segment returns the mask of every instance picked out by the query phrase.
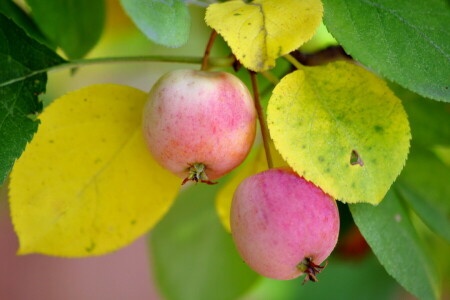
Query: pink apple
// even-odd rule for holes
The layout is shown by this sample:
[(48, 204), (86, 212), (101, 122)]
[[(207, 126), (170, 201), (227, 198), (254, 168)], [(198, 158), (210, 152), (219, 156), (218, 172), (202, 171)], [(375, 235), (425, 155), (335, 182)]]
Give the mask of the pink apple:
[(260, 274), (270, 278), (286, 280), (295, 278), (302, 274), (307, 273), (305, 280), (317, 281), (316, 276), (321, 270), (320, 264), (329, 256), (336, 244), (339, 231), (339, 215), (335, 201), (312, 183), (305, 180), (289, 169), (272, 169), (249, 177), (241, 183), (234, 194), (231, 212), (231, 230), (236, 246), (244, 261), (253, 269)]
[(191, 70), (177, 70), (164, 75), (153, 87), (149, 94), (149, 98), (144, 110), (143, 119), (143, 126), (144, 136), (150, 151), (156, 160), (164, 167), (185, 180), (191, 180), (209, 183), (234, 169), (245, 159), (254, 141), (256, 126), (256, 113), (251, 95), (246, 87), (237, 77), (225, 72), (210, 72)]

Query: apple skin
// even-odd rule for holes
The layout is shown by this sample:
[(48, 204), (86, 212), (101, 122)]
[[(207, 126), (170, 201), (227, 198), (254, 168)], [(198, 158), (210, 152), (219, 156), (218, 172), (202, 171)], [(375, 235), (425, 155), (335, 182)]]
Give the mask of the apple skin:
[(209, 180), (214, 180), (221, 177), (235, 168), (244, 160), (250, 150), (255, 138), (256, 128), (256, 113), (251, 94), (243, 83), (235, 76), (225, 72), (209, 72), (193, 70), (176, 70), (162, 76), (150, 91), (148, 101), (145, 106), (143, 116), (143, 131), (148, 148), (158, 163), (181, 178), (188, 178), (190, 167), (194, 164), (202, 164), (206, 167), (204, 172)]
[[(306, 258), (310, 258), (314, 264), (319, 265), (326, 259), (335, 247), (339, 232), (339, 214), (335, 200), (321, 190), (312, 183), (307, 181), (288, 168), (281, 169), (271, 169), (247, 178), (238, 187), (233, 198), (231, 212), (231, 232), (238, 251), (245, 262), (258, 273), (266, 277), (282, 280), (289, 280), (299, 276), (305, 272), (305, 268), (299, 267)], [(321, 271), (316, 270), (314, 275)]]

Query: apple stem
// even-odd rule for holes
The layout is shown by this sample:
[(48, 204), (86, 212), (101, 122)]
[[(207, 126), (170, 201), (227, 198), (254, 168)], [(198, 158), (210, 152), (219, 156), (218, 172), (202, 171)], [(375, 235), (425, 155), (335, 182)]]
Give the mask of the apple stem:
[(215, 30), (212, 30), (209, 40), (206, 47), (204, 55), (202, 60), (201, 69), (202, 71), (206, 71), (208, 68), (208, 60), (212, 46), (213, 46), (217, 33)]
[(270, 136), (262, 107), (260, 101), (257, 82), (256, 73), (250, 70), (249, 71), (251, 79), (254, 98), (255, 107), (257, 112), (260, 125), (263, 142), (267, 163), (269, 169), (273, 168), (273, 164), (272, 157), (270, 151)]

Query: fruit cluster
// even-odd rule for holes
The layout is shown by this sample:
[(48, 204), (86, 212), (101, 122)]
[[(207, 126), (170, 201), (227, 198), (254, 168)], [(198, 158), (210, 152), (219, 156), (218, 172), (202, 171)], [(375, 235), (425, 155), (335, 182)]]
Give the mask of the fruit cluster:
[[(254, 141), (256, 129), (256, 113), (251, 95), (245, 85), (235, 76), (225, 72), (212, 72), (189, 70), (177, 70), (164, 75), (154, 86), (150, 92), (143, 116), (143, 131), (149, 149), (156, 161), (164, 167), (183, 179), (182, 183), (192, 181), (213, 184), (215, 180), (226, 174), (241, 164), (249, 152)], [(305, 280), (317, 281), (316, 274), (323, 270), (321, 264), (329, 255), (336, 245), (339, 229), (339, 216), (335, 201), (312, 183), (300, 177), (290, 169), (271, 169), (248, 178), (239, 185), (233, 198), (231, 213), (231, 230), (236, 246), (244, 261), (254, 270), (264, 276), (276, 279), (293, 279), (306, 272)]]

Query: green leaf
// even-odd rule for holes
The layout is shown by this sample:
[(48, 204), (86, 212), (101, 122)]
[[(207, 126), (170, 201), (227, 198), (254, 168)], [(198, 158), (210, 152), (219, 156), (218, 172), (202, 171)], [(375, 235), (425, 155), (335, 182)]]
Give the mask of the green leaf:
[(325, 25), (337, 40), (342, 44), (346, 51), (356, 59), (376, 71), (407, 88), (427, 97), (438, 100), (450, 102), (450, 30), (450, 11), (448, 3), (444, 0), (413, 0), (405, 2), (404, 0), (323, 0), (325, 9), (324, 18)]
[(188, 40), (191, 22), (190, 14), (185, 2), (181, 0), (121, 0), (122, 5), (126, 12), (137, 26), (149, 39), (158, 44), (168, 47), (179, 47), (185, 44)]
[(37, 70), (65, 62), (61, 58), (44, 46), (27, 36), (25, 32), (10, 20), (0, 14), (0, 184), (4, 181), (15, 161), (21, 154), (27, 144), (31, 139), (36, 131), (39, 124), (35, 117), (42, 109), (42, 105), (37, 96), (45, 91), (47, 78), (45, 74), (39, 74), (23, 80), (19, 78)]
[(408, 121), (400, 100), (388, 88), (385, 82), (363, 68), (348, 62), (335, 62), (321, 67), (305, 67), (284, 77), (275, 88), (269, 103), (267, 113), (268, 124), (275, 146), (288, 164), (300, 175), (313, 182), (336, 199), (347, 203), (366, 202), (375, 204), (381, 201), (400, 172), (404, 165), (409, 148), (410, 132)]
[(104, 0), (47, 0), (43, 1), (39, 0), (26, 0), (32, 11), (30, 14), (41, 30), (50, 40), (54, 44), (59, 46), (69, 58), (73, 59), (80, 58), (86, 55), (97, 42), (101, 35), (105, 19), (105, 7)]
[(157, 283), (167, 300), (234, 300), (246, 291), (259, 276), (249, 269), (239, 256), (232, 241), (231, 235), (225, 232), (214, 209), (214, 198), (220, 184), (215, 186), (196, 185), (181, 193), (174, 205), (161, 222), (156, 226), (151, 235), (150, 243)]
[(0, 12), (6, 16), (11, 19), (19, 26), (24, 30), (25, 30), (28, 35), (41, 43), (49, 47), (53, 48), (34, 22), (16, 3), (10, 0), (0, 0)]
[(395, 193), (391, 189), (388, 193), (385, 200), (379, 205), (375, 207), (368, 204), (358, 204), (350, 205), (350, 209), (355, 222), (368, 243), (377, 257), (388, 273), (392, 276), (407, 290), (419, 298), (424, 300), (431, 299), (439, 299), (440, 287), (436, 269), (429, 256), (424, 249), (422, 243), (413, 225), (406, 209)]
[(300, 279), (285, 281), (281, 281), (265, 278), (256, 286), (255, 290), (251, 291), (245, 300), (254, 299), (287, 300), (312, 299), (317, 300), (342, 299), (361, 299), (368, 300), (393, 299), (393, 295), (398, 292), (396, 282), (386, 272), (372, 254), (361, 261), (341, 261), (333, 257), (329, 260), (327, 267), (318, 275), (319, 283), (302, 285), (303, 275)]
[(430, 151), (417, 147), (413, 146), (409, 158), (396, 186), (402, 196), (411, 206), (422, 220), (435, 232), (450, 242), (450, 186), (449, 182), (450, 178), (450, 167), (447, 166)]

